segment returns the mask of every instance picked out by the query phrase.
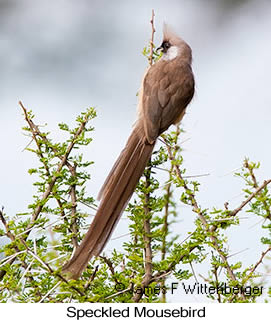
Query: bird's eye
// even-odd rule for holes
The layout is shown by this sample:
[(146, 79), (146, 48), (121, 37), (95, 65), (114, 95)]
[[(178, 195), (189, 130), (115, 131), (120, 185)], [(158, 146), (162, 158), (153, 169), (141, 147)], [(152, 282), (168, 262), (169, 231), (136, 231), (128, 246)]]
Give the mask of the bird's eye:
[(167, 49), (171, 47), (169, 46), (171, 46), (169, 42), (164, 42), (164, 48)]
[(160, 47), (157, 48), (157, 50), (162, 50), (163, 53), (166, 53), (167, 51), (171, 46), (171, 44), (167, 41), (163, 41)]

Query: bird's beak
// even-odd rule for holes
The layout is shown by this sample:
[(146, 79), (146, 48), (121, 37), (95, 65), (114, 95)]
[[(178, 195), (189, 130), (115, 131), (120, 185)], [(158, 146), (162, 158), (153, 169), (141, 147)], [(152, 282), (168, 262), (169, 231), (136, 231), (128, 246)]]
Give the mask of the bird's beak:
[(160, 46), (156, 49), (157, 52), (162, 51), (163, 51), (163, 49), (162, 45)]
[(162, 53), (164, 50), (164, 49), (162, 45), (162, 43), (160, 46), (156, 48), (156, 51), (159, 52), (161, 51)]

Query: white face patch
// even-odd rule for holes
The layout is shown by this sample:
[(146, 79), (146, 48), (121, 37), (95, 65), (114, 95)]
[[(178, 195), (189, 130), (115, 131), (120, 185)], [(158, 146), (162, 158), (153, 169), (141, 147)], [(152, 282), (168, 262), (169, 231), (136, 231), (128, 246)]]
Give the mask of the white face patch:
[(166, 54), (164, 54), (162, 58), (165, 60), (172, 60), (177, 57), (178, 53), (179, 50), (177, 46), (172, 46), (167, 50)]

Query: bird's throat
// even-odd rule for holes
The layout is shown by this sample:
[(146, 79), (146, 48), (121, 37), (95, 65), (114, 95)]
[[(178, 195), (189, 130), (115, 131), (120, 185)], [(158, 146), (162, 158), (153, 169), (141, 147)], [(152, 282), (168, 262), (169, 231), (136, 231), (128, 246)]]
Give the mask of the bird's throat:
[(163, 56), (163, 60), (169, 61), (175, 59), (177, 56), (179, 52), (179, 48), (176, 46), (171, 46)]

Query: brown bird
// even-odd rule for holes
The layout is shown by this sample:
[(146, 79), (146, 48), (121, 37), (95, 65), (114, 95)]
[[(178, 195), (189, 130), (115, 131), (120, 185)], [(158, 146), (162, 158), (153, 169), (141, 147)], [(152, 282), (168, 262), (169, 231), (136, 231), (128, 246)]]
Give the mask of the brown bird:
[(137, 184), (151, 156), (156, 141), (159, 136), (173, 124), (180, 122), (184, 115), (186, 107), (190, 102), (194, 94), (194, 78), (191, 66), (192, 56), (192, 51), (188, 44), (169, 29), (167, 25), (164, 25), (162, 45), (158, 48), (163, 52), (162, 58), (158, 61), (148, 68), (143, 78), (139, 97), (138, 112), (138, 116), (126, 145), (113, 167), (101, 189), (98, 197), (101, 201), (95, 217), (81, 244), (76, 250), (70, 261), (64, 265), (63, 271), (69, 273), (71, 278), (78, 278), (87, 265), (92, 256), (98, 256), (102, 251), (110, 237), (136, 187)]

